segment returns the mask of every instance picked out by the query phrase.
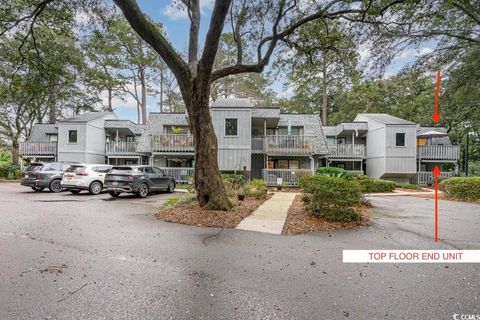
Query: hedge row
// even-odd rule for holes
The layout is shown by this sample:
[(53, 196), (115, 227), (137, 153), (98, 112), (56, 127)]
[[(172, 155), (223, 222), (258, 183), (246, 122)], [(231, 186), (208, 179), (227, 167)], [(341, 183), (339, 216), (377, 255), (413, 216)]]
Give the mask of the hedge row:
[(361, 204), (362, 195), (354, 183), (343, 178), (323, 175), (315, 175), (317, 176), (305, 177), (300, 178), (300, 185), (303, 190), (303, 199), (307, 209), (311, 213), (322, 217), (330, 221), (339, 221), (346, 222), (359, 220), (361, 216), (358, 211)]
[(480, 177), (454, 177), (441, 181), (439, 185), (440, 190), (444, 192), (447, 197), (454, 198), (462, 199), (472, 201), (480, 200)]
[(244, 195), (248, 197), (254, 197), (258, 199), (265, 199), (267, 195), (267, 187), (266, 182), (262, 179), (255, 179), (250, 182), (246, 184), (243, 188)]
[(391, 192), (395, 190), (396, 186), (395, 182), (387, 180), (377, 179), (372, 178), (367, 176), (357, 176), (353, 182), (362, 193), (372, 193)]
[(21, 177), (21, 171), (19, 167), (18, 166), (6, 165), (4, 166), (0, 166), (0, 178), (5, 179), (20, 179)]

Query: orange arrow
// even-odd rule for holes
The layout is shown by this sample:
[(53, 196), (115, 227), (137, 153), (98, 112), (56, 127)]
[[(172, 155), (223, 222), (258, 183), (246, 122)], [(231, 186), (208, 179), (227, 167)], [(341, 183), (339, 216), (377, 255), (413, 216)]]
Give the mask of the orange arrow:
[(435, 242), (438, 242), (438, 178), (441, 172), (438, 166), (436, 164), (432, 172), (433, 176), (434, 174), (435, 194), (435, 207), (434, 211), (435, 219), (434, 225), (435, 223), (434, 229), (435, 227), (435, 232), (434, 236)]
[(440, 70), (438, 70), (437, 73), (437, 78), (435, 94), (434, 115), (433, 113), (432, 118), (435, 123), (438, 123), (440, 119), (439, 108), (439, 94), (441, 78)]

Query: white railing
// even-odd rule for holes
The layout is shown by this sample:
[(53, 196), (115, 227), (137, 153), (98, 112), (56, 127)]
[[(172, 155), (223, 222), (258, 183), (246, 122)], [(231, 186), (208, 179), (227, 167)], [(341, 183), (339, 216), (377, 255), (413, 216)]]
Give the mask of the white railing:
[(161, 167), (160, 169), (164, 170), (167, 174), (172, 176), (174, 177), (176, 182), (179, 183), (191, 183), (193, 182), (194, 172), (194, 168), (182, 167)]
[(276, 136), (268, 136), (265, 138), (264, 149), (266, 153), (289, 154), (311, 154), (315, 152), (316, 142), (315, 144), (316, 136), (283, 135), (278, 135)]
[(356, 175), (363, 175), (364, 173), (363, 171), (359, 170), (348, 170), (348, 172)]
[(135, 142), (118, 142), (112, 141), (114, 142), (107, 142), (105, 145), (105, 150), (107, 155), (124, 154), (128, 154), (137, 153), (137, 145), (139, 145)]
[(264, 143), (265, 139), (263, 138), (252, 138), (251, 149), (253, 154), (254, 153), (263, 153), (264, 149)]
[(281, 178), (281, 184), (288, 186), (299, 186), (299, 182), (301, 177), (306, 176), (312, 176), (313, 174), (312, 170), (308, 169), (262, 169), (262, 177), (265, 181), (268, 186), (277, 186), (279, 181), (278, 178)]
[(338, 145), (332, 145), (328, 147), (329, 149), (329, 157), (332, 158), (364, 158), (366, 153), (366, 148), (364, 145), (360, 145), (354, 144), (356, 145), (348, 144), (342, 144)]
[(436, 160), (434, 159), (443, 160), (459, 160), (459, 146), (455, 145), (450, 146), (448, 145), (426, 145), (424, 146), (417, 146), (417, 157), (420, 159), (431, 159)]
[[(434, 177), (432, 172), (428, 171), (418, 171), (415, 176), (410, 179), (410, 183), (424, 185), (430, 185), (434, 183)], [(439, 178), (441, 179), (450, 178), (455, 176), (455, 172), (441, 172)]]
[(52, 156), (56, 155), (57, 151), (57, 142), (21, 142), (20, 144), (19, 153), (24, 156), (27, 155), (37, 156), (44, 155), (52, 155)]
[(152, 135), (150, 138), (150, 146), (152, 152), (194, 152), (194, 144), (193, 135), (189, 134), (159, 134), (157, 135)]

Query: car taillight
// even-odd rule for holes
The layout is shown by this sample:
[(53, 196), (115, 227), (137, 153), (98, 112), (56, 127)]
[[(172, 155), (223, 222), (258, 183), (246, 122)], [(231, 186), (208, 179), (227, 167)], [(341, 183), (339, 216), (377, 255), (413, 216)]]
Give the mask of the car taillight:
[(89, 175), (85, 168), (77, 168), (79, 169), (75, 169), (75, 171), (74, 171), (76, 175), (81, 176), (87, 176)]
[(40, 173), (35, 173), (35, 179), (38, 179), (36, 180), (40, 179)]

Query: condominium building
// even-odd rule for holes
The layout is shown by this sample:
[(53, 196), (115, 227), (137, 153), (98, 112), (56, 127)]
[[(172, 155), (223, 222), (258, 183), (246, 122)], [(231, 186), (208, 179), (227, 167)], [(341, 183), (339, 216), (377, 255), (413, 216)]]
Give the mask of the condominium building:
[[(318, 114), (287, 114), (273, 108), (255, 108), (248, 99), (218, 100), (211, 105), (211, 115), (218, 142), (218, 163), (221, 171), (243, 173), (252, 178), (264, 178), (270, 186), (278, 184), (297, 185), (300, 177), (304, 175), (311, 175), (318, 167), (333, 166), (378, 178), (388, 179), (401, 182), (431, 183), (431, 172), (435, 164), (441, 165), (445, 176), (454, 175), (459, 155), (459, 146), (452, 145), (444, 128), (423, 128), (412, 122), (385, 114), (358, 114), (354, 121), (333, 126), (322, 126)], [(150, 113), (146, 126), (139, 125), (127, 120), (119, 120), (112, 112), (91, 112), (68, 119), (60, 120), (53, 124), (36, 124), (28, 140), (22, 143), (20, 151), (22, 157), (48, 161), (104, 162), (111, 164), (150, 164), (164, 169), (181, 182), (190, 182), (195, 165), (194, 138), (190, 132), (187, 113)]]

